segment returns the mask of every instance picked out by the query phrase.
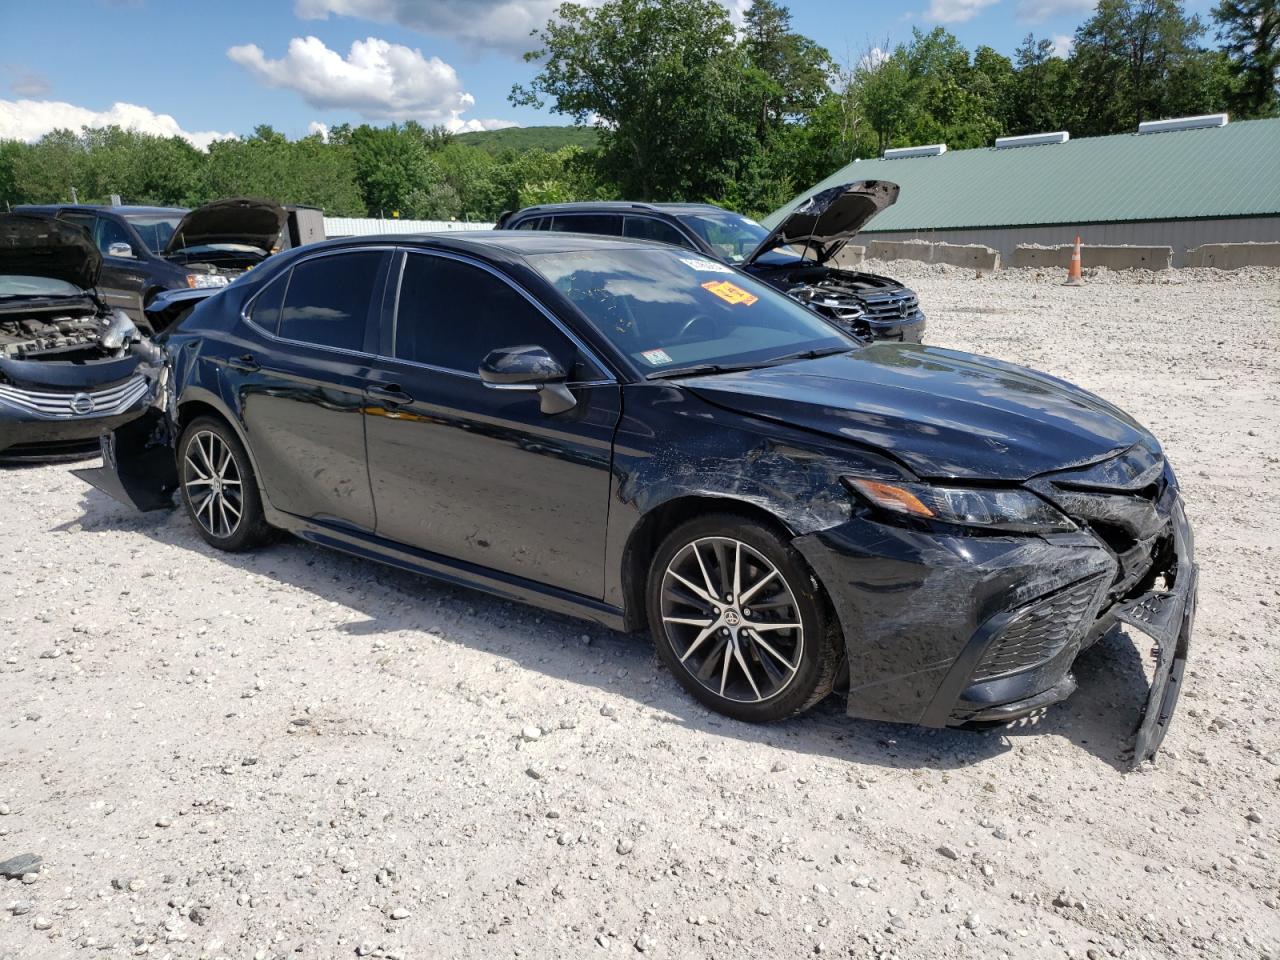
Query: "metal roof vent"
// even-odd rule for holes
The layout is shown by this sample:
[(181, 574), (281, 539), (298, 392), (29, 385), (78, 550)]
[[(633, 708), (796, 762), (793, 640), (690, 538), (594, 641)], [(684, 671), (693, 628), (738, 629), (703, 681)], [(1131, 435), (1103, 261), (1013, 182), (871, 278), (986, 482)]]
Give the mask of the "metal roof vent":
[(1051, 132), (995, 138), (995, 149), (1001, 149), (1048, 144), (1056, 144), (1068, 142), (1071, 135), (1066, 131)]
[(1225, 113), (1214, 114), (1149, 121), (1140, 123), (1137, 130), (1138, 134), (1144, 134), (1182, 130), (1225, 126), (1229, 121), (1229, 115)]
[(947, 148), (946, 143), (891, 149), (884, 150), (883, 159), (895, 159), (915, 157), (934, 156), (940, 155), (946, 152)]

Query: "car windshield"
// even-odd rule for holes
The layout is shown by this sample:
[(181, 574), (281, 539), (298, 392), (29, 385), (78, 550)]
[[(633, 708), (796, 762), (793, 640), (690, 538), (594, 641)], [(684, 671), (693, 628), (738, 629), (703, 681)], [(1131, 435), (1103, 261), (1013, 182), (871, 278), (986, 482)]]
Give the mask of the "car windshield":
[(0, 275), (0, 298), (9, 297), (31, 297), (36, 296), (49, 297), (83, 296), (84, 292), (72, 283), (48, 277), (21, 275)]
[(562, 292), (614, 346), (649, 376), (666, 375), (692, 366), (755, 366), (799, 354), (842, 352), (858, 344), (818, 316), (776, 290), (725, 265), (675, 249), (616, 248), (532, 255), (526, 260)]
[[(742, 263), (768, 235), (769, 231), (759, 223), (738, 214), (726, 212), (684, 215), (679, 219), (716, 250), (725, 261), (733, 264)], [(773, 250), (763, 255), (760, 259), (765, 262), (793, 263), (801, 258), (785, 251)]]
[(158, 215), (134, 215), (126, 218), (138, 233), (149, 250), (154, 253), (161, 251), (165, 248), (182, 219), (181, 215), (162, 216)]

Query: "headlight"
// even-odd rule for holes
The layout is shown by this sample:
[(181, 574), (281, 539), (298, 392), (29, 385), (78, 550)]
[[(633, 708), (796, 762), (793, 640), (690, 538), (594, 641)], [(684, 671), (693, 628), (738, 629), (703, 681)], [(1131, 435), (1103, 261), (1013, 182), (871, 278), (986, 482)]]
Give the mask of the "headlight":
[(889, 483), (867, 479), (848, 477), (845, 483), (875, 506), (902, 515), (956, 524), (1015, 532), (1046, 532), (1075, 530), (1075, 524), (1049, 503), (1029, 491), (1015, 488), (995, 489), (948, 487), (919, 483)]
[(189, 287), (195, 289), (218, 287), (226, 286), (229, 282), (228, 278), (224, 276), (215, 274), (189, 274), (186, 279)]

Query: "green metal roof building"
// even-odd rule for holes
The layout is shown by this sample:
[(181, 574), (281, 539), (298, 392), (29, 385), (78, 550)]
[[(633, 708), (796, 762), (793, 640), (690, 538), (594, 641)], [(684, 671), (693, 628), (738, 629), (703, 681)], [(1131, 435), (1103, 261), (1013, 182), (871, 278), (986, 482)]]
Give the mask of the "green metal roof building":
[(889, 180), (901, 186), (899, 201), (866, 226), (859, 238), (897, 240), (914, 238), (955, 243), (980, 243), (998, 249), (1007, 264), (1017, 243), (1057, 244), (1070, 242), (1078, 232), (1086, 243), (1173, 246), (1175, 264), (1181, 263), (1187, 249), (1205, 243), (1280, 241), (1280, 119), (1229, 122), (1220, 115), (1143, 124), (1158, 131), (1072, 140), (1064, 133), (1000, 140), (995, 147), (953, 151), (917, 147), (933, 155), (899, 156), (913, 151), (886, 151), (887, 158), (854, 161), (764, 220), (771, 226), (802, 199), (819, 189), (857, 180)]

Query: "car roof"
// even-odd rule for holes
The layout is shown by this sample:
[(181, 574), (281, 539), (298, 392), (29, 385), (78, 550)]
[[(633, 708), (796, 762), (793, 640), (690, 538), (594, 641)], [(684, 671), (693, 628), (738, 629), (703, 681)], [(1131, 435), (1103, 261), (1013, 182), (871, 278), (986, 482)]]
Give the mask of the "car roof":
[(134, 205), (123, 205), (119, 206), (84, 204), (30, 204), (14, 206), (15, 212), (49, 212), (69, 210), (110, 213), (122, 215), (155, 215), (172, 214), (181, 216), (189, 212), (189, 208)]
[(686, 202), (668, 202), (656, 203), (621, 201), (582, 201), (574, 202), (536, 205), (520, 209), (511, 216), (510, 220), (525, 216), (561, 213), (580, 213), (599, 212), (603, 213), (648, 212), (664, 213), (678, 215), (686, 213), (732, 212), (711, 204)]
[(299, 251), (313, 251), (325, 248), (354, 248), (367, 245), (383, 245), (414, 246), (496, 256), (503, 258), (605, 249), (652, 249), (673, 250), (670, 245), (647, 240), (553, 231), (476, 230), (433, 233), (372, 235), (332, 239), (298, 248)]

